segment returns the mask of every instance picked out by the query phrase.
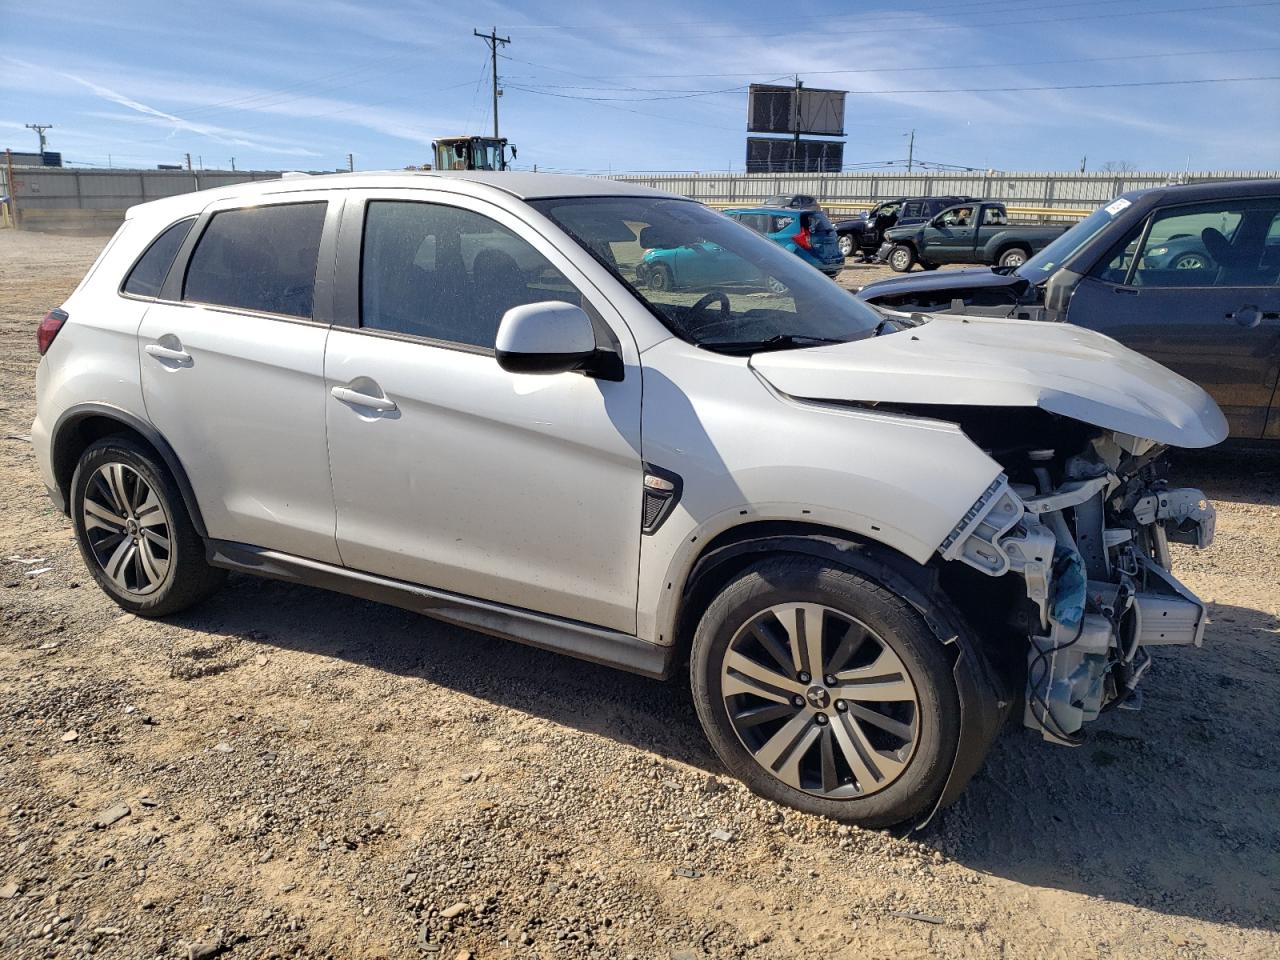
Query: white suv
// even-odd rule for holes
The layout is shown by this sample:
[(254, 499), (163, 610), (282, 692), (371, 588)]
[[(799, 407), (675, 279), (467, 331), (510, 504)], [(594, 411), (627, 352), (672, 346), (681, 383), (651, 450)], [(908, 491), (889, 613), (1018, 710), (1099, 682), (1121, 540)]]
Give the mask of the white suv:
[[(922, 819), (962, 790), (1015, 702), (1025, 724), (1057, 742), (1079, 742), (1082, 725), (1113, 705), (1135, 706), (1152, 645), (1201, 643), (1206, 608), (1169, 573), (1169, 539), (1208, 545), (1215, 513), (1197, 490), (1171, 489), (1156, 473), (1164, 446), (1211, 446), (1226, 435), (1224, 417), (1200, 388), (1105, 337), (1077, 327), (1019, 321), (878, 313), (769, 240), (694, 202), (631, 185), (548, 175), (457, 173), (290, 177), (159, 200), (134, 208), (74, 294), (41, 323), (35, 448), (50, 495), (71, 515), (86, 564), (116, 603), (143, 616), (167, 615), (206, 598), (231, 570), (311, 584), (405, 607), (485, 632), (663, 679), (686, 664), (704, 729), (725, 765), (763, 796), (866, 826)], [(637, 283), (636, 268), (661, 258), (676, 282), (661, 291)]]

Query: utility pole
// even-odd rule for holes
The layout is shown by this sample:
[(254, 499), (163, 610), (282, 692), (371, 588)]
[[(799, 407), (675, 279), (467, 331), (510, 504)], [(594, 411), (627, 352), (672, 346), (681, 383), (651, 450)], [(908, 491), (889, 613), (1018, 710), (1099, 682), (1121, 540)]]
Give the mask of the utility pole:
[(348, 168), (349, 172), (354, 172), (354, 160), (353, 153), (348, 153), (347, 156)]
[(912, 172), (913, 168), (914, 144), (915, 130), (911, 129), (910, 136), (907, 163), (908, 173)]
[(232, 172), (236, 172), (235, 162), (235, 158), (231, 156), (230, 161), (230, 167)]
[(797, 172), (800, 150), (800, 131), (802, 123), (801, 90), (803, 85), (797, 74), (795, 78), (795, 121), (794, 125), (791, 164), (791, 172)]
[(185, 159), (186, 169), (191, 172), (192, 169), (192, 160), (191, 155), (189, 152), (185, 154)]
[(1084, 155), (1081, 160), (1079, 169), (1080, 173), (1086, 172), (1087, 164), (1087, 155)]
[(45, 131), (53, 128), (53, 124), (26, 123), (26, 127), (35, 131), (39, 139), (39, 151), (42, 156), (45, 152), (46, 148), (46, 140)]
[(482, 39), (487, 43), (491, 51), (492, 73), (493, 123), (493, 133), (494, 139), (499, 139), (499, 128), (498, 101), (499, 93), (497, 67), (497, 49), (499, 45), (507, 45), (511, 42), (509, 38), (497, 37), (495, 25), (490, 34), (483, 34), (473, 29), (473, 35)]

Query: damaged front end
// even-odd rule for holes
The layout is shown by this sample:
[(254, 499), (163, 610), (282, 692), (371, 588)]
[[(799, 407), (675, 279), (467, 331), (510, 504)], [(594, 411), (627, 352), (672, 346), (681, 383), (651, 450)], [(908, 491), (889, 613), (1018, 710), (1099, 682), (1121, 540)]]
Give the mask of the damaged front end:
[(1024, 581), (1029, 614), (1022, 619), (1027, 643), (1024, 724), (1054, 742), (1078, 746), (1083, 725), (1113, 707), (1136, 709), (1142, 701), (1138, 684), (1151, 664), (1150, 647), (1162, 645), (1201, 645), (1207, 617), (1205, 605), (1170, 574), (1169, 541), (1208, 546), (1214, 537), (1215, 509), (1198, 489), (1172, 489), (1156, 474), (1160, 448), (1151, 441), (1109, 431), (1089, 439), (1083, 449), (1072, 454), (1052, 449), (1025, 449), (988, 488), (938, 549), (942, 559), (959, 562), (992, 577), (1019, 575)]

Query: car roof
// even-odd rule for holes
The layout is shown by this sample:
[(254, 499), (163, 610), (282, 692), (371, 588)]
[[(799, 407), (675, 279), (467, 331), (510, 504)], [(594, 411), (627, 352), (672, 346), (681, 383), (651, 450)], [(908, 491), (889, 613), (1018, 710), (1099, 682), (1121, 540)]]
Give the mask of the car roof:
[(525, 200), (571, 197), (604, 197), (637, 196), (691, 201), (684, 197), (633, 183), (602, 178), (513, 171), (378, 171), (313, 175), (288, 173), (270, 180), (248, 181), (152, 201), (131, 208), (126, 215), (188, 216), (218, 200), (231, 198), (251, 200), (255, 197), (315, 190), (383, 188), (442, 189), (469, 195), (483, 195), (488, 191), (497, 191)]
[(1127, 192), (1123, 196), (1130, 199), (1140, 198), (1153, 203), (1222, 199), (1280, 194), (1280, 179), (1265, 179), (1233, 180), (1168, 185)]

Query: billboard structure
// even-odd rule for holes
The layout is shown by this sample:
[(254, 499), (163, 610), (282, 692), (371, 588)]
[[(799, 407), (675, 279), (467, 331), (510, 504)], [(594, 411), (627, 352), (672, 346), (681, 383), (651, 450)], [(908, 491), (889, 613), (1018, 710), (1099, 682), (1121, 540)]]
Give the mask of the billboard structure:
[(789, 172), (802, 172), (837, 173), (842, 170), (844, 141), (825, 141), (810, 139), (747, 137), (746, 169), (748, 173)]
[(748, 95), (747, 133), (788, 136), (748, 136), (746, 166), (747, 172), (840, 172), (843, 161), (843, 140), (822, 140), (817, 137), (844, 137), (845, 91), (804, 87), (798, 79), (795, 85), (750, 84)]
[(846, 91), (810, 88), (798, 83), (792, 86), (782, 86), (767, 84), (750, 84), (748, 96), (748, 132), (768, 134), (806, 134), (818, 136), (843, 137)]

